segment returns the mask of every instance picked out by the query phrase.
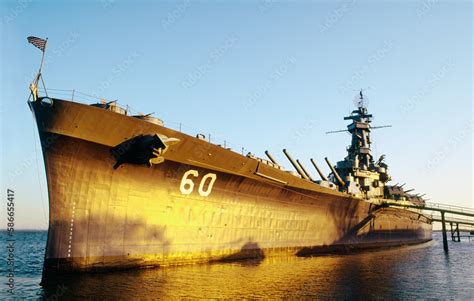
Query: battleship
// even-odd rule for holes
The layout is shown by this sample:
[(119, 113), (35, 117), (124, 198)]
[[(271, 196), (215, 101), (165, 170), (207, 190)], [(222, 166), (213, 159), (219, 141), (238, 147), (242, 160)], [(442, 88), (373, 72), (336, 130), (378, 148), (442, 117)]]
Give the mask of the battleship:
[[(355, 111), (343, 119), (351, 122), (344, 131), (351, 134), (352, 139), (345, 158), (333, 165), (325, 158), (332, 173), (325, 175), (314, 160), (310, 160), (320, 179), (314, 179), (300, 160), (294, 160), (287, 150), (282, 150), (295, 170), (287, 170), (266, 150), (267, 159), (238, 153), (222, 145), (214, 144), (202, 134), (190, 135), (166, 126), (163, 121), (151, 115), (134, 115), (114, 101), (85, 104), (69, 99), (55, 98), (39, 92), (38, 85), (42, 79), (41, 68), (30, 87), (31, 93), (28, 104), (35, 118), (42, 146), (49, 201), (49, 227), (44, 262), (44, 275), (63, 273), (153, 267), (277, 256), (311, 256), (323, 253), (340, 252), (423, 243), (432, 239), (432, 220), (417, 209), (396, 208), (383, 205), (388, 202), (423, 205), (423, 197), (404, 190), (402, 185), (388, 185), (391, 180), (384, 156), (377, 160), (371, 152), (371, 119), (361, 91)], [(38, 45), (28, 40), (44, 52), (46, 43)]]

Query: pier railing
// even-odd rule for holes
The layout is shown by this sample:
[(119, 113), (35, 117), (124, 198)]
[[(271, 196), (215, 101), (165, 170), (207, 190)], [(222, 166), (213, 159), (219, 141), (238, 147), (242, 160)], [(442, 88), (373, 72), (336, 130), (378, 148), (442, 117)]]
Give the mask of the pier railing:
[[(450, 216), (446, 216), (445, 219), (445, 223), (450, 223), (464, 225), (470, 226), (474, 226), (474, 219), (467, 219), (454, 217)], [(431, 217), (432, 221), (438, 222), (442, 222), (442, 216), (440, 215), (432, 215)]]
[[(448, 252), (448, 247), (446, 229), (446, 224), (449, 223), (453, 228), (453, 224), (457, 230), (457, 235), (458, 243), (460, 240), (459, 229), (459, 225), (474, 226), (474, 208), (464, 207), (459, 206), (435, 203), (427, 203), (424, 205), (414, 205), (406, 204), (395, 202), (386, 202), (382, 204), (389, 207), (399, 207), (408, 208), (419, 209), (423, 211), (439, 212), (441, 215), (435, 215), (431, 214), (431, 220), (435, 222), (440, 222), (442, 226), (443, 241), (443, 245), (445, 252)], [(453, 229), (451, 235), (453, 237)]]
[(427, 202), (425, 205), (418, 205), (402, 203), (394, 201), (389, 201), (391, 202), (386, 202), (382, 203), (386, 206), (399, 207), (418, 209), (425, 211), (435, 211), (447, 213), (457, 215), (465, 216), (474, 217), (474, 208), (464, 207), (444, 204)]
[(442, 204), (437, 203), (427, 202), (424, 207), (425, 211), (426, 210), (436, 209), (432, 211), (436, 211), (443, 210), (446, 212), (451, 212), (454, 214), (458, 214), (472, 216), (474, 217), (474, 208), (464, 207), (452, 205)]

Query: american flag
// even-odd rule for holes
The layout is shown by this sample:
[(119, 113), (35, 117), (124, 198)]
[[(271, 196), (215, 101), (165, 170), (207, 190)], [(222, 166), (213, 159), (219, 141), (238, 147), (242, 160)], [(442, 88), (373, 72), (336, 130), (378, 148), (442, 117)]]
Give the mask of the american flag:
[(31, 36), (27, 38), (28, 42), (32, 44), (36, 47), (40, 49), (40, 50), (44, 52), (46, 46), (47, 40), (46, 40), (36, 37)]

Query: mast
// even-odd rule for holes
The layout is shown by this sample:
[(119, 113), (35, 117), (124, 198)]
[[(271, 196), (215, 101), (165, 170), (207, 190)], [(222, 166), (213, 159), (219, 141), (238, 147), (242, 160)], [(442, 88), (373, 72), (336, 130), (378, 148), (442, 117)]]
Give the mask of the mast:
[(365, 102), (362, 89), (359, 94), (358, 108), (352, 112), (351, 116), (344, 117), (344, 120), (352, 120), (352, 123), (347, 126), (349, 132), (352, 136), (351, 144), (348, 149), (348, 156), (349, 160), (353, 161), (353, 167), (368, 170), (369, 168), (374, 162), (370, 147), (371, 143), (370, 136), (370, 132), (371, 126), (370, 126), (372, 115), (368, 113), (367, 107), (365, 106)]
[(333, 180), (346, 185), (340, 185), (340, 189), (354, 196), (368, 198), (383, 198), (385, 183), (389, 181), (390, 177), (387, 172), (388, 167), (384, 162), (385, 156), (381, 156), (379, 160), (375, 161), (371, 149), (371, 130), (376, 128), (391, 127), (389, 126), (372, 127), (371, 124), (373, 115), (368, 113), (367, 105), (367, 101), (361, 89), (356, 100), (356, 105), (357, 109), (352, 111), (349, 116), (343, 118), (351, 121), (346, 130), (340, 131), (332, 131), (327, 133), (349, 132), (351, 135), (351, 143), (347, 149), (347, 156), (341, 161), (337, 162), (333, 172)]

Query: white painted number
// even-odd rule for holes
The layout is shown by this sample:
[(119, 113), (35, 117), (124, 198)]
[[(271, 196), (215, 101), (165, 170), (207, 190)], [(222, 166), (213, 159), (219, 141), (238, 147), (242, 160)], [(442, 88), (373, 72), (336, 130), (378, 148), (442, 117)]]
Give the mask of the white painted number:
[[(209, 173), (202, 178), (198, 191), (201, 196), (206, 197), (210, 194), (214, 183), (216, 179), (216, 174), (210, 173)], [(210, 181), (207, 187), (207, 189), (208, 190), (204, 191), (204, 186), (206, 182), (207, 179), (210, 179)]]
[(192, 193), (194, 187), (194, 183), (191, 179), (187, 179), (189, 175), (193, 175), (194, 177), (198, 177), (198, 171), (194, 170), (188, 170), (183, 176), (180, 186), (180, 190), (182, 194), (188, 195)]
[[(199, 195), (205, 197), (209, 196), (212, 190), (212, 188), (217, 177), (215, 173), (207, 173), (201, 180), (198, 190)], [(194, 170), (188, 170), (183, 176), (180, 186), (180, 190), (182, 194), (187, 195), (192, 194), (194, 187), (194, 183), (192, 179), (188, 178), (191, 175), (197, 178), (199, 175), (198, 171)], [(204, 187), (208, 181), (207, 189)]]

